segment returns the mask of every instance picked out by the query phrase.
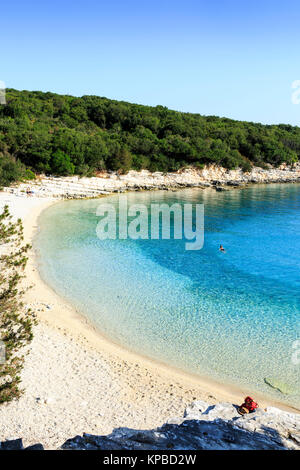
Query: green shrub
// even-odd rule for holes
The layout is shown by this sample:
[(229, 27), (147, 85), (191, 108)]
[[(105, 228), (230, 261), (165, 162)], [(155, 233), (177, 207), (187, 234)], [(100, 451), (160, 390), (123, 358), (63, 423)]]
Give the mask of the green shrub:
[(109, 167), (109, 169), (116, 171), (120, 171), (122, 173), (128, 173), (128, 172), (132, 167), (132, 160), (133, 160), (132, 156), (129, 151), (125, 148), (121, 148), (117, 153), (111, 157), (108, 163)]
[(246, 160), (243, 160), (241, 164), (240, 163), (240, 168), (245, 172), (251, 172), (252, 168), (252, 166), (250, 162)]
[(27, 260), (26, 254), (30, 245), (23, 245), (23, 227), (20, 219), (14, 224), (11, 219), (7, 205), (0, 215), (0, 246), (5, 248), (0, 258), (0, 340), (5, 344), (5, 361), (0, 363), (0, 403), (6, 402), (19, 397), (22, 391), (19, 386), (20, 382), (19, 374), (22, 368), (24, 359), (20, 353), (20, 349), (31, 341), (32, 337), (33, 314), (30, 310), (25, 308), (22, 302), (23, 291), (19, 289), (19, 285)]
[(25, 167), (20, 161), (16, 161), (15, 159), (8, 155), (0, 155), (0, 187), (7, 186), (25, 177), (26, 173)]
[(24, 179), (29, 180), (34, 180), (36, 177), (35, 173), (34, 173), (29, 169), (27, 169), (25, 170)]
[(52, 172), (57, 175), (61, 175), (61, 176), (74, 174), (75, 167), (70, 158), (66, 153), (60, 150), (58, 150), (52, 155), (51, 166)]

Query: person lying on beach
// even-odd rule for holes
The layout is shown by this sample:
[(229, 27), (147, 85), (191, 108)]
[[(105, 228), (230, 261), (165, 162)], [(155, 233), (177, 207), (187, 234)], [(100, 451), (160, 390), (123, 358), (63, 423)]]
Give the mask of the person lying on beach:
[(220, 251), (221, 251), (225, 253), (225, 250), (223, 246), (221, 244), (219, 250)]

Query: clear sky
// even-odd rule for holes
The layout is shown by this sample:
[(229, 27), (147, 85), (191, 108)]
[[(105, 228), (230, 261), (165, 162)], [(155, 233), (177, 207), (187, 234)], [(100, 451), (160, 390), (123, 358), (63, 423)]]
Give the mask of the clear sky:
[(1, 46), (0, 77), (8, 87), (20, 89), (39, 90), (76, 95), (93, 94), (119, 100), (151, 105), (161, 104), (173, 109), (268, 123), (284, 122), (300, 125), (300, 105), (292, 104), (292, 83), (300, 78), (300, 0), (250, 0), (246, 1), (228, 0), (151, 0), (84, 0), (50, 0), (29, 1), (12, 0), (1, 3), (0, 42)]

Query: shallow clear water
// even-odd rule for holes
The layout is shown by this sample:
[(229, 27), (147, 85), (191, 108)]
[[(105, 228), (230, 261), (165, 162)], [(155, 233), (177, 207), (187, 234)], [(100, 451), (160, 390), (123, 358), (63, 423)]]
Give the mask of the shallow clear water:
[[(190, 372), (211, 377), (220, 382), (237, 385), (259, 391), (291, 404), (300, 406), (300, 365), (292, 363), (293, 342), (299, 338), (300, 262), (300, 185), (284, 185), (260, 186), (218, 193), (213, 190), (183, 190), (176, 192), (152, 192), (128, 194), (128, 203), (150, 204), (154, 202), (205, 203), (205, 242), (201, 251), (185, 251), (185, 240), (99, 240), (96, 235), (96, 227), (99, 220), (95, 211), (103, 200), (67, 201), (48, 208), (40, 217), (40, 231), (35, 241), (39, 256), (41, 275), (57, 292), (69, 300), (86, 315), (110, 338), (132, 350)], [(266, 377), (276, 379), (290, 387), (290, 395), (284, 395), (268, 386), (264, 381)], [(118, 204), (118, 196), (111, 196), (104, 201)], [(220, 242), (226, 247), (226, 254), (218, 252)]]

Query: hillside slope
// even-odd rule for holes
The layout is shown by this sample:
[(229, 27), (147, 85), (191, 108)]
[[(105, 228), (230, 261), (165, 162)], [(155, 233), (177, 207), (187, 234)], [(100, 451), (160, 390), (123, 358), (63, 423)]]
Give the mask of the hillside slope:
[[(19, 161), (34, 172), (59, 175), (89, 175), (98, 170), (118, 170), (124, 173), (131, 169), (157, 171), (175, 171), (181, 168), (193, 166), (199, 168), (212, 163), (230, 169), (238, 167), (248, 171), (252, 165), (264, 167), (267, 163), (277, 166), (283, 162), (290, 164), (298, 161), (300, 153), (300, 128), (287, 125), (265, 125), (222, 118), (174, 111), (162, 106), (153, 107), (127, 103), (96, 96), (84, 96), (80, 98), (36, 91), (20, 91), (8, 89), (6, 95), (7, 104), (0, 107), (0, 181), (4, 185), (23, 176), (25, 170), (16, 165), (14, 161)], [(33, 176), (28, 171), (26, 176)]]

